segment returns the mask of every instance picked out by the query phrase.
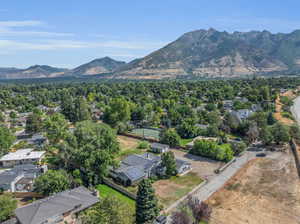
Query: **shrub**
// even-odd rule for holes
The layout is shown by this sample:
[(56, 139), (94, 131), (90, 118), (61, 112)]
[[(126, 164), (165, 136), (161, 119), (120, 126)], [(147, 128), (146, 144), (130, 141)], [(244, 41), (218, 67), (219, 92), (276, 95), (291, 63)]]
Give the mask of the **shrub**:
[(148, 149), (149, 147), (149, 143), (146, 141), (141, 141), (138, 146), (139, 149)]

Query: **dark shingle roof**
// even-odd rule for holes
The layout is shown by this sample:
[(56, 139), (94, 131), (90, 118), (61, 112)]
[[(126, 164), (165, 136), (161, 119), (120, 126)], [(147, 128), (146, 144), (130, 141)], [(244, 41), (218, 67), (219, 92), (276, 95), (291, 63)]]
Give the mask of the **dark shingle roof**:
[(100, 200), (95, 196), (89, 190), (84, 187), (79, 187), (74, 189), (61, 192), (49, 197), (42, 199), (23, 207), (15, 209), (15, 213), (17, 218), (21, 224), (39, 224), (44, 223), (47, 219), (55, 218), (69, 211), (78, 212), (87, 208), (93, 205)]
[(145, 175), (143, 171), (140, 167), (130, 167), (127, 169), (123, 170), (124, 175), (126, 175), (132, 182), (133, 180), (133, 182), (138, 180), (144, 177)]

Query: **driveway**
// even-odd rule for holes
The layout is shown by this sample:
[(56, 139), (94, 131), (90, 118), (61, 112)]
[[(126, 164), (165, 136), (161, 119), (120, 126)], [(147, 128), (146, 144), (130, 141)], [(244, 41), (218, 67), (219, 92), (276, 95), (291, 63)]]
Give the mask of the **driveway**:
[(210, 180), (217, 175), (215, 173), (214, 171), (224, 165), (224, 163), (209, 159), (204, 157), (198, 156), (193, 155), (183, 151), (175, 149), (171, 149), (175, 156), (177, 158), (188, 162), (191, 163), (192, 169), (193, 172), (203, 179)]

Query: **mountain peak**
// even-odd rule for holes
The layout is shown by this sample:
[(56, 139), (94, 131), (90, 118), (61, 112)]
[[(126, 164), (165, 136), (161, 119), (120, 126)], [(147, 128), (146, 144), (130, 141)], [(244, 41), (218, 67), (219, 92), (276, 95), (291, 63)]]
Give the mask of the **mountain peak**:
[(109, 73), (113, 72), (117, 69), (123, 65), (125, 65), (125, 62), (121, 61), (117, 61), (107, 56), (106, 57), (98, 58), (91, 61), (85, 64), (81, 65), (77, 67), (71, 71), (71, 74), (76, 76), (81, 75), (92, 75)]
[(147, 76), (157, 77), (161, 78), (165, 77), (170, 78), (185, 75), (194, 75), (206, 77), (238, 77), (256, 74), (269, 74), (284, 73), (296, 69), (300, 70), (300, 31), (295, 31), (290, 34), (273, 34), (267, 30), (261, 31), (237, 32), (229, 33), (225, 31), (221, 32), (210, 27), (208, 30), (202, 29), (186, 33), (173, 42), (143, 58), (130, 63), (127, 66), (121, 67), (115, 75), (117, 77), (138, 77), (151, 78)]

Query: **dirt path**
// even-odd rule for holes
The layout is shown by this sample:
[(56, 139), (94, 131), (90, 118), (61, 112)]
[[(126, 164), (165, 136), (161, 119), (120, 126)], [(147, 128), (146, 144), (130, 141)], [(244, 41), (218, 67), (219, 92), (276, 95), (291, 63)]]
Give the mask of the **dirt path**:
[[(280, 101), (280, 96), (278, 96), (275, 103), (276, 111), (274, 114), (275, 119), (276, 119), (286, 125), (290, 125), (294, 124), (294, 121), (290, 119), (286, 118), (281, 115), (282, 109), (282, 105)], [(290, 90), (282, 94), (280, 95), (282, 96), (287, 96), (292, 98), (294, 95), (292, 91), (293, 90)]]

